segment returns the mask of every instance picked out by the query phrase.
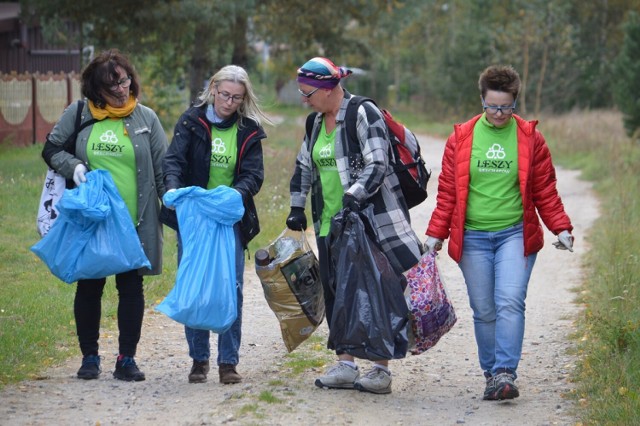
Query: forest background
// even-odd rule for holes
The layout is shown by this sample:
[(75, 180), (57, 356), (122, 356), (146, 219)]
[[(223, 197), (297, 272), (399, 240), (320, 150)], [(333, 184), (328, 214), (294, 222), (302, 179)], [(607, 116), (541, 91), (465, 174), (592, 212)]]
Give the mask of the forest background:
[[(277, 92), (295, 77), (296, 68), (312, 56), (327, 56), (338, 64), (362, 70), (365, 74), (349, 82), (352, 91), (374, 97), (381, 105), (405, 108), (433, 119), (458, 120), (477, 111), (477, 75), (490, 63), (512, 64), (521, 73), (523, 88), (518, 100), (519, 114), (539, 116), (542, 111), (558, 113), (576, 109), (606, 108), (627, 103), (640, 121), (640, 107), (624, 97), (636, 96), (640, 91), (638, 56), (629, 58), (630, 64), (619, 58), (622, 51), (626, 22), (637, 23), (639, 18), (631, 12), (640, 12), (640, 0), (514, 0), (498, 3), (488, 0), (335, 0), (311, 3), (301, 0), (246, 0), (222, 1), (200, 0), (112, 0), (105, 9), (103, 1), (21, 0), (22, 20), (39, 20), (50, 40), (61, 44), (79, 41), (81, 46), (92, 46), (94, 52), (115, 46), (130, 55), (143, 78), (144, 102), (158, 111), (165, 126), (172, 126), (188, 102), (200, 92), (205, 81), (219, 68), (230, 63), (241, 65)], [(81, 40), (69, 40), (63, 23), (67, 19), (81, 25)]]
[[(585, 424), (632, 424), (640, 411), (640, 254), (640, 218), (637, 191), (640, 181), (640, 147), (637, 142), (640, 119), (640, 0), (548, 1), (436, 1), (352, 0), (309, 3), (299, 0), (257, 1), (153, 0), (100, 2), (96, 1), (22, 0), (23, 19), (39, 19), (52, 40), (65, 41), (62, 23), (66, 18), (82, 24), (82, 46), (93, 46), (95, 51), (115, 46), (130, 56), (142, 79), (142, 102), (157, 110), (169, 136), (178, 117), (202, 88), (204, 81), (224, 64), (235, 63), (247, 67), (268, 112), (279, 118), (280, 125), (269, 129), (264, 153), (271, 179), (258, 196), (263, 232), (249, 249), (263, 246), (280, 231), (288, 210), (286, 195), (290, 168), (302, 136), (304, 109), (279, 105), (278, 92), (295, 78), (295, 69), (310, 57), (323, 55), (342, 65), (364, 71), (345, 81), (352, 92), (377, 98), (379, 104), (392, 110), (415, 131), (445, 137), (453, 124), (481, 111), (477, 85), (478, 74), (490, 63), (509, 63), (519, 71), (525, 86), (518, 100), (518, 115), (539, 119), (557, 164), (582, 170), (584, 178), (593, 182), (601, 200), (602, 219), (594, 227), (583, 286), (576, 290), (576, 302), (585, 307), (577, 322), (576, 347), (580, 359), (574, 374), (577, 387), (573, 395)], [(0, 152), (0, 283), (0, 386), (38, 375), (38, 371), (77, 353), (73, 318), (68, 310), (41, 307), (72, 306), (73, 286), (52, 286), (50, 274), (27, 249), (36, 239), (33, 224), (24, 217), (35, 217), (35, 202), (42, 184), (42, 164), (37, 148), (3, 148)], [(169, 261), (168, 272), (149, 284), (146, 295), (152, 304), (171, 288), (175, 267)], [(114, 329), (115, 307), (105, 301), (104, 314)], [(167, 259), (175, 256), (170, 234), (165, 245)]]

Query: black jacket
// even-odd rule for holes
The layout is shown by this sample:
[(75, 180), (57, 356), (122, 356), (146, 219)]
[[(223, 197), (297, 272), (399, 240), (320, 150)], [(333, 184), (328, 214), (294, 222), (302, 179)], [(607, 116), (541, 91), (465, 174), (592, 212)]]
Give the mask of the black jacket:
[[(206, 189), (209, 179), (211, 152), (211, 125), (222, 129), (230, 127), (240, 119), (237, 113), (224, 122), (215, 124), (206, 119), (207, 104), (189, 108), (180, 118), (175, 127), (173, 139), (164, 158), (163, 165), (164, 182), (166, 191), (195, 185)], [(267, 135), (259, 124), (247, 118), (242, 118), (238, 125), (237, 142), (238, 154), (232, 187), (242, 194), (245, 213), (240, 223), (244, 248), (259, 231), (259, 222), (253, 198), (260, 190), (264, 180), (264, 167), (261, 141)], [(161, 222), (174, 229), (178, 229), (177, 219), (174, 211), (163, 206), (160, 216)]]

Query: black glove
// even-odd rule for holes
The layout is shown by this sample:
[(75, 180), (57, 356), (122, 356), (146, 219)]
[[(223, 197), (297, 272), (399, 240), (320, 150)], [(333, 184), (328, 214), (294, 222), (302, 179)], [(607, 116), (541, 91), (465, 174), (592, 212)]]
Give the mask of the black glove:
[(361, 207), (359, 203), (355, 197), (351, 194), (347, 193), (345, 193), (343, 197), (342, 202), (343, 208), (349, 210), (353, 212), (359, 212)]
[(307, 226), (307, 219), (303, 208), (299, 207), (292, 207), (289, 215), (286, 221), (286, 224), (289, 229), (296, 231), (302, 231), (306, 230)]

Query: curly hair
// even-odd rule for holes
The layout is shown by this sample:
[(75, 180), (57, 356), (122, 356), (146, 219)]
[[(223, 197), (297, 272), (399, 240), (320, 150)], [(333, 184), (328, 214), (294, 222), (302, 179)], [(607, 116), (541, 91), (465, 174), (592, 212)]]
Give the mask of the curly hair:
[(100, 108), (104, 108), (107, 103), (104, 97), (104, 93), (110, 93), (117, 94), (110, 89), (118, 83), (119, 75), (116, 68), (121, 67), (131, 79), (130, 92), (133, 96), (137, 98), (139, 94), (140, 87), (137, 74), (133, 66), (129, 61), (128, 58), (117, 49), (111, 49), (101, 53), (92, 60), (84, 69), (81, 76), (81, 88), (82, 94)]
[(478, 82), (478, 86), (482, 96), (484, 98), (488, 90), (503, 92), (509, 93), (513, 95), (514, 99), (517, 99), (521, 86), (521, 82), (519, 74), (512, 66), (506, 65), (491, 65), (484, 70), (480, 75)]

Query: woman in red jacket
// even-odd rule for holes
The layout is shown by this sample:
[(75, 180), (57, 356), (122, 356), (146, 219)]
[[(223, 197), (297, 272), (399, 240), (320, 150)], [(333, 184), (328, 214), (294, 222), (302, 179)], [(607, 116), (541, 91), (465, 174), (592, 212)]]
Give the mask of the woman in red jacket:
[(521, 355), (524, 332), (525, 302), (528, 284), (537, 253), (543, 247), (543, 231), (537, 215), (560, 240), (553, 244), (558, 248), (572, 251), (573, 239), (571, 232), (573, 228), (556, 189), (556, 176), (550, 153), (542, 134), (535, 128), (538, 121), (526, 121), (514, 113), (521, 82), (518, 74), (511, 66), (490, 66), (480, 74), (479, 85), (484, 113), (462, 124), (457, 124), (446, 143), (439, 180), (437, 203), (427, 230), (427, 247), (429, 251), (440, 250), (444, 239), (449, 238), (448, 253), (459, 264), (465, 280), (472, 310), (480, 365), (486, 378), (485, 400), (513, 399), (520, 395), (514, 382)]

